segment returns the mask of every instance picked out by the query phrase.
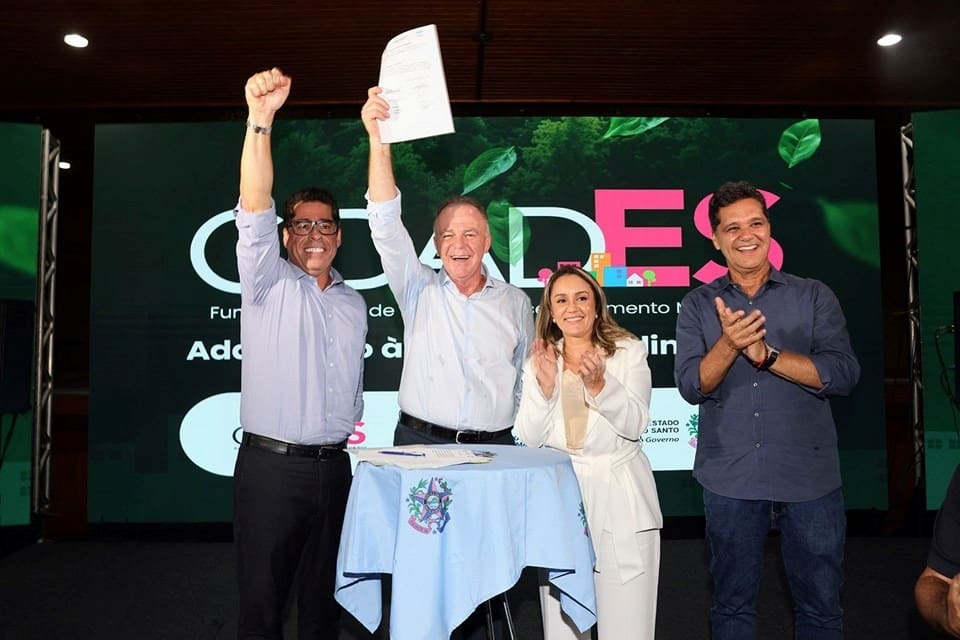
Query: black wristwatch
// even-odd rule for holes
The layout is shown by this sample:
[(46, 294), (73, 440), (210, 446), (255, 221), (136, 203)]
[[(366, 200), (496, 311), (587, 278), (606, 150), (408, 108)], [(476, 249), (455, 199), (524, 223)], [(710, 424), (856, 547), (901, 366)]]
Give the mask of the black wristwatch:
[(777, 360), (780, 354), (780, 350), (774, 346), (767, 345), (767, 354), (765, 359), (757, 368), (762, 371), (769, 370)]

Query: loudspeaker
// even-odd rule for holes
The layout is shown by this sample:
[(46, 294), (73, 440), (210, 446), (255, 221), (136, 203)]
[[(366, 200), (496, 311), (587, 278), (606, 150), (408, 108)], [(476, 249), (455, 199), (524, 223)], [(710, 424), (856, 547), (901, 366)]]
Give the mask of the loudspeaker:
[(0, 300), (0, 413), (21, 413), (31, 407), (31, 385), (33, 369), (34, 339), (34, 306), (32, 301), (12, 300)]

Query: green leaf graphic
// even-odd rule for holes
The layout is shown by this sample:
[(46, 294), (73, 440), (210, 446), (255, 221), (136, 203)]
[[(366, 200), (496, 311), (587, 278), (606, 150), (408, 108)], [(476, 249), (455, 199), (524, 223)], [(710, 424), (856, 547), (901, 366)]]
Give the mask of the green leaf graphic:
[(39, 216), (37, 209), (27, 207), (11, 205), (0, 205), (0, 237), (4, 238), (4, 247), (0, 255), (0, 263), (29, 276), (35, 275), (37, 263), (37, 251)]
[(821, 131), (818, 119), (807, 119), (798, 122), (787, 128), (781, 135), (778, 146), (779, 155), (790, 168), (810, 158), (821, 144)]
[(875, 203), (862, 201), (832, 202), (818, 198), (817, 203), (821, 208), (825, 225), (833, 242), (849, 255), (863, 263), (878, 268), (880, 263), (879, 248), (878, 211)]
[(698, 436), (698, 414), (691, 414), (685, 426), (689, 427), (688, 428), (688, 435), (693, 436)]
[(603, 139), (615, 137), (630, 137), (642, 134), (660, 125), (669, 119), (668, 117), (636, 117), (632, 118), (616, 117), (611, 117), (608, 129), (603, 135)]
[(517, 158), (515, 145), (508, 147), (500, 147), (488, 149), (475, 158), (466, 169), (464, 174), (462, 195), (467, 194), (509, 170), (515, 163)]
[(487, 207), (492, 242), (491, 247), (496, 257), (512, 265), (516, 265), (529, 247), (531, 231), (528, 222), (523, 216), (519, 209), (512, 207), (507, 200), (494, 200)]

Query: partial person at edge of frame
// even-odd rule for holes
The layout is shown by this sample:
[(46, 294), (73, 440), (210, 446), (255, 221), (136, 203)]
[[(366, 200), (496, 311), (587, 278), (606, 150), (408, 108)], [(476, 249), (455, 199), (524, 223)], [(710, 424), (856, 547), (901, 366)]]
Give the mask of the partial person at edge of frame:
[(915, 598), (918, 610), (924, 619), (936, 630), (960, 639), (960, 464), (955, 470), (942, 505), (937, 515), (926, 566), (915, 584)]

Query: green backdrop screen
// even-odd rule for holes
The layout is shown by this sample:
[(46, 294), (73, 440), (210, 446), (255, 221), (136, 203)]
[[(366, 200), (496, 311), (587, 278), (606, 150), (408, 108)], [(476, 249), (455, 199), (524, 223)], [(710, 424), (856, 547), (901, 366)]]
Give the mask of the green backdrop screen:
[[(35, 125), (0, 123), (0, 146), (4, 151), (0, 156), (0, 276), (0, 300), (35, 300), (41, 159), (41, 126)], [(30, 410), (15, 416), (8, 414), (0, 415), (0, 526), (24, 525), (30, 522), (32, 432), (33, 414)], [(11, 371), (6, 375), (22, 375)]]
[[(722, 272), (706, 223), (706, 198), (722, 181), (748, 179), (770, 195), (773, 233), (782, 250), (782, 269), (828, 282), (842, 301), (864, 376), (852, 397), (834, 401), (848, 505), (852, 508), (886, 508), (886, 465), (881, 373), (880, 291), (873, 121), (688, 118), (534, 117), (457, 117), (455, 134), (394, 146), (395, 172), (403, 194), (404, 218), (423, 260), (432, 261), (432, 209), (445, 197), (465, 191), (488, 205), (495, 244), (486, 262), (492, 273), (524, 289), (537, 305), (544, 275), (565, 260), (585, 265), (601, 279), (616, 319), (647, 342), (653, 379), (652, 423), (643, 445), (656, 471), (663, 511), (670, 516), (701, 513), (700, 492), (690, 473), (696, 444), (696, 409), (680, 400), (672, 379), (676, 309), (685, 292)], [(238, 123), (104, 125), (97, 128), (93, 232), (89, 515), (91, 522), (169, 522), (230, 520), (232, 470), (237, 448), (240, 357), (238, 296), (233, 219), (243, 127)], [(365, 218), (367, 143), (359, 120), (278, 121), (273, 134), (278, 200), (305, 185), (327, 186), (338, 197), (345, 223), (336, 267), (364, 296), (370, 309), (363, 417), (351, 445), (388, 445), (397, 416), (396, 396), (404, 347), (401, 320), (371, 242)]]
[(953, 293), (960, 290), (960, 278), (957, 274), (956, 240), (960, 235), (960, 222), (956, 215), (955, 191), (960, 181), (960, 169), (956, 161), (956, 150), (960, 144), (960, 110), (913, 114), (915, 179), (917, 212), (917, 238), (923, 381), (923, 412), (927, 508), (934, 510), (940, 507), (952, 474), (960, 459), (960, 408), (950, 401), (955, 389), (956, 364), (954, 360), (956, 333), (946, 333), (938, 339), (936, 330), (953, 325)]

